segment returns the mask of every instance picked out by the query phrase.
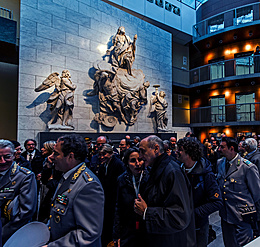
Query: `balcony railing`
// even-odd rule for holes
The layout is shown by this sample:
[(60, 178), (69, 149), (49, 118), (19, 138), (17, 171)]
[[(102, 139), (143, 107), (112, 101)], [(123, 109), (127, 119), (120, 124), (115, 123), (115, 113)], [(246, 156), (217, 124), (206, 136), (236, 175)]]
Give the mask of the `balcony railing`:
[(2, 17), (12, 20), (13, 18), (13, 14), (11, 10), (1, 7), (0, 8), (0, 17)]
[(202, 39), (220, 32), (225, 31), (225, 29), (232, 29), (237, 28), (237, 26), (249, 25), (256, 24), (256, 22), (260, 22), (259, 10), (260, 2), (247, 5), (243, 6), (226, 11), (211, 17), (202, 21), (198, 23), (193, 26), (193, 41), (195, 42)]
[(219, 79), (223, 79), (227, 77), (233, 76), (248, 75), (256, 73), (260, 73), (260, 55), (253, 55), (255, 56), (250, 56), (237, 58), (228, 60), (225, 60), (210, 64), (206, 65), (190, 70), (190, 84), (191, 84), (212, 80)]
[[(197, 108), (187, 109), (174, 107), (172, 112), (175, 112), (182, 116), (190, 114), (190, 126), (223, 126), (229, 124), (236, 125), (249, 124), (253, 125), (254, 124), (259, 124), (260, 118), (260, 103), (246, 103), (244, 104), (235, 104), (215, 106), (210, 106)], [(189, 124), (189, 122), (185, 121), (181, 118), (175, 117), (177, 118), (173, 119), (174, 126), (180, 126)]]

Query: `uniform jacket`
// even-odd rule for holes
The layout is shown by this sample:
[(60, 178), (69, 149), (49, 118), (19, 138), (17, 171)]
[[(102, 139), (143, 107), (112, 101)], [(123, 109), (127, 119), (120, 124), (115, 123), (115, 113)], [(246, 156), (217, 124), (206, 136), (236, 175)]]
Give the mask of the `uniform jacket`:
[(104, 195), (102, 187), (97, 177), (87, 168), (84, 162), (80, 167), (65, 180), (55, 194), (54, 199), (51, 205), (51, 211), (49, 223), (49, 227), (51, 236), (48, 247), (84, 247), (101, 247), (100, 237), (102, 232), (104, 204)]
[(142, 196), (148, 207), (147, 208), (144, 221), (146, 234), (144, 234), (145, 242), (143, 246), (148, 247), (153, 247), (157, 246), (170, 247), (174, 246), (183, 247), (189, 247), (196, 246), (195, 225), (193, 212), (192, 191), (188, 180), (179, 165), (175, 162), (167, 154), (163, 154), (156, 158), (155, 162), (152, 167), (145, 191)]
[(208, 216), (212, 213), (219, 210), (223, 206), (222, 200), (217, 182), (215, 176), (212, 171), (211, 167), (211, 163), (207, 160), (202, 157), (197, 163), (191, 172), (187, 174), (192, 187), (193, 194), (193, 198), (195, 214), (195, 218), (196, 228), (199, 228), (208, 222)]
[(260, 151), (257, 149), (254, 153), (250, 154), (248, 154), (244, 157), (247, 159), (251, 162), (256, 165), (260, 173)]
[[(8, 171), (0, 181), (0, 204), (2, 213), (1, 218), (3, 226), (2, 233), (3, 243), (7, 241), (10, 236), (17, 230), (24, 225), (28, 223), (31, 219), (36, 209), (37, 198), (36, 189), (36, 182), (34, 174), (29, 170), (25, 168), (19, 166), (14, 162)], [(8, 205), (11, 205), (12, 201), (14, 203), (12, 212), (7, 210)]]
[[(35, 155), (32, 160), (31, 162), (31, 166), (32, 170), (35, 174), (36, 175), (37, 175), (42, 172), (43, 166), (44, 158), (41, 154), (41, 153), (37, 148), (35, 154)], [(20, 155), (23, 156), (26, 160), (27, 156), (27, 151), (25, 151)]]
[(238, 154), (226, 174), (225, 169), (226, 158), (224, 157), (218, 160), (218, 171), (217, 178), (220, 188), (222, 195), (224, 206), (220, 211), (220, 215), (222, 219), (231, 224), (238, 224), (243, 221), (242, 217), (242, 213), (255, 210), (255, 204), (260, 198), (260, 186), (259, 173), (257, 168), (254, 164), (247, 160), (243, 158)]
[[(142, 221), (142, 217), (135, 213), (133, 205), (136, 198), (136, 193), (133, 184), (132, 173), (128, 168), (122, 175), (118, 177), (117, 196), (114, 224), (113, 233), (113, 239), (120, 239), (120, 245), (123, 247), (125, 246), (130, 247), (137, 247), (140, 242), (139, 239), (141, 237), (138, 230), (136, 228), (136, 222)], [(143, 174), (139, 188), (139, 193), (142, 195), (148, 179), (148, 173), (146, 169)]]

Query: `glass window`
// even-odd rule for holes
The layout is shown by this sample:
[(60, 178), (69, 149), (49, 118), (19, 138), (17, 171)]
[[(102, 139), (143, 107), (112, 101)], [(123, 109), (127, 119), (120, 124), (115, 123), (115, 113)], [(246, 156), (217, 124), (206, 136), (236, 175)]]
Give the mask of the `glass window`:
[(211, 97), (210, 99), (211, 111), (211, 122), (225, 122), (225, 97), (224, 95), (220, 95), (220, 96)]
[(249, 93), (245, 94), (236, 94), (236, 111), (237, 121), (255, 121), (255, 93)]
[(236, 25), (243, 24), (250, 22), (254, 21), (253, 20), (253, 6), (248, 6), (246, 7), (240, 8), (236, 10), (236, 14), (235, 23)]
[(220, 15), (215, 17), (208, 20), (208, 32), (211, 33), (218, 31), (222, 29), (224, 29), (224, 14), (222, 14)]

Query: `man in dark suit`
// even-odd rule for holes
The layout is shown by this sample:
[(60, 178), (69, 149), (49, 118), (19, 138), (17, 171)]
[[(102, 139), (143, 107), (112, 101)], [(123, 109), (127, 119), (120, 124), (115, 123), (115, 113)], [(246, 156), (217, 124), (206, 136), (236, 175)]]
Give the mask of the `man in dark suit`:
[(22, 156), (31, 163), (32, 170), (34, 173), (36, 177), (41, 172), (43, 168), (43, 164), (44, 158), (41, 154), (41, 152), (37, 149), (36, 148), (37, 144), (35, 140), (31, 139), (27, 139), (24, 144), (26, 151), (25, 151), (20, 155)]
[(112, 146), (108, 144), (103, 144), (99, 152), (99, 158), (101, 163), (99, 170), (98, 177), (104, 189), (105, 198), (104, 217), (104, 225), (102, 235), (102, 246), (107, 246), (107, 244), (113, 240), (112, 237), (114, 219), (116, 199), (117, 187), (117, 178), (125, 171), (123, 162), (114, 154)]

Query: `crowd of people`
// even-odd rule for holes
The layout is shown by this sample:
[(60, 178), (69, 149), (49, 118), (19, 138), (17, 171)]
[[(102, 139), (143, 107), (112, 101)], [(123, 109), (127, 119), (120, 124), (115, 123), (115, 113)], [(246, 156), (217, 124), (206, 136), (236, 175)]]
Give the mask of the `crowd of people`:
[(178, 140), (173, 136), (168, 140), (162, 140), (154, 134), (145, 138), (125, 136), (116, 148), (107, 136), (99, 136), (94, 142), (89, 138), (84, 139), (79, 135), (74, 134), (62, 136), (56, 141), (51, 140), (44, 143), (40, 152), (34, 139), (27, 139), (24, 144), (25, 152), (18, 141), (0, 140), (0, 193), (2, 245), (21, 227), (32, 221), (44, 222), (49, 228), (50, 238), (44, 247), (77, 246), (92, 246), (151, 247), (155, 246), (204, 247), (212, 240), (212, 228), (209, 224), (209, 216), (214, 212), (219, 211), (224, 243), (226, 247), (235, 246), (243, 246), (259, 236), (260, 218), (260, 183), (259, 179), (260, 153), (256, 136), (235, 138), (224, 136), (219, 140), (212, 136), (200, 142), (191, 131)]

